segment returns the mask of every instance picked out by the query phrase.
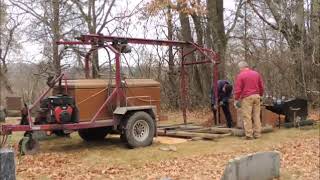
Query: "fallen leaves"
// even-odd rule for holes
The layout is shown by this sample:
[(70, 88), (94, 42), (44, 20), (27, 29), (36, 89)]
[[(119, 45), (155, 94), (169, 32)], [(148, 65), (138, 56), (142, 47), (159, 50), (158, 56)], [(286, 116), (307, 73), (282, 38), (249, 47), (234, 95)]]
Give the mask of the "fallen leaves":
[[(246, 147), (239, 150), (222, 152), (213, 152), (199, 155), (195, 155), (188, 157), (178, 157), (170, 159), (153, 162), (144, 162), (138, 165), (134, 164), (122, 165), (118, 165), (106, 162), (102, 163), (97, 158), (97, 163), (93, 164), (89, 164), (78, 157), (92, 152), (78, 152), (77, 151), (41, 153), (31, 156), (22, 156), (17, 166), (17, 175), (25, 180), (32, 179), (70, 179), (74, 180), (91, 179), (166, 179), (199, 179), (203, 180), (210, 179), (220, 179), (223, 173), (225, 166), (229, 160), (238, 156), (256, 152), (250, 148), (254, 143), (254, 141), (246, 141), (240, 140), (236, 143), (241, 143), (246, 144)], [(284, 143), (272, 146), (265, 146), (260, 148), (259, 151), (263, 151), (276, 150), (281, 152), (281, 172), (293, 179), (299, 179), (308, 180), (319, 179), (320, 157), (319, 137), (302, 137), (292, 139)]]

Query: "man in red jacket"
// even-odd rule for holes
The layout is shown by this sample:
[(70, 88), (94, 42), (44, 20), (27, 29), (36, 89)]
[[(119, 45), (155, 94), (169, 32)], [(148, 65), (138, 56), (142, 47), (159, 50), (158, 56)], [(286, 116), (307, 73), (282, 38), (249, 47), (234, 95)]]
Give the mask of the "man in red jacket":
[(235, 94), (235, 106), (240, 108), (242, 121), (243, 120), (246, 138), (247, 139), (259, 138), (261, 135), (260, 107), (260, 99), (264, 92), (264, 88), (263, 81), (259, 73), (249, 68), (247, 62), (242, 61), (238, 64), (240, 71), (236, 78), (234, 96)]

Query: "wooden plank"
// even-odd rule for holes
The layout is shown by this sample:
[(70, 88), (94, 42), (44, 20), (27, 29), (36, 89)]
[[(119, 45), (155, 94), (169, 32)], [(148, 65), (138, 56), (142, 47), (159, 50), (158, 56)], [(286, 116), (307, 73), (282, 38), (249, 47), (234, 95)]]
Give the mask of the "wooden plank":
[[(167, 128), (178, 128), (182, 126), (182, 125), (186, 125), (182, 123), (183, 124), (179, 124), (165, 125), (159, 125), (156, 127), (162, 129)], [(187, 125), (190, 124), (194, 124), (192, 123), (187, 123)]]
[(202, 126), (194, 125), (181, 125), (179, 128), (179, 129), (184, 130), (201, 129), (205, 127)]
[[(212, 128), (192, 129), (178, 129), (180, 128), (172, 129), (158, 129), (158, 135), (161, 136), (182, 137), (188, 138), (197, 137), (205, 137), (209, 139), (212, 138), (218, 138), (231, 135), (236, 136), (244, 136), (245, 134), (243, 129), (229, 128), (222, 128), (210, 127)], [(262, 127), (262, 133), (266, 133), (274, 131), (273, 130), (272, 126), (265, 126), (267, 127)]]
[[(242, 129), (233, 129), (232, 132), (233, 136), (244, 136), (245, 134), (244, 130)], [(273, 131), (273, 130), (272, 126), (265, 126), (267, 127), (262, 127), (262, 129), (261, 133), (268, 133)]]
[(232, 133), (232, 129), (230, 128), (214, 128), (210, 127), (212, 128), (208, 128), (196, 129), (187, 130), (185, 131), (194, 132), (209, 133), (219, 134), (223, 134)]
[(231, 135), (231, 133), (225, 134), (218, 134), (204, 133), (190, 132), (178, 130), (174, 130), (170, 131), (162, 132), (164, 131), (158, 131), (158, 135), (161, 136), (179, 137), (187, 138), (200, 137), (204, 139), (208, 139), (212, 140), (218, 138), (226, 137)]

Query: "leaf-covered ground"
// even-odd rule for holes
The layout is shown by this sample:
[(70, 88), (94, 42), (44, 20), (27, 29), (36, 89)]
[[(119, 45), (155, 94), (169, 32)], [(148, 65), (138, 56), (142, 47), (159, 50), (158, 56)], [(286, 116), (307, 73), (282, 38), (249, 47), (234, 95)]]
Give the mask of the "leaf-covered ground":
[(258, 140), (247, 141), (236, 137), (229, 137), (221, 139), (217, 141), (190, 141), (174, 145), (178, 151), (163, 151), (159, 148), (167, 146), (158, 142), (149, 147), (137, 149), (127, 149), (120, 141), (117, 137), (109, 137), (104, 142), (96, 143), (85, 143), (75, 134), (69, 139), (52, 139), (41, 142), (41, 151), (38, 155), (17, 157), (17, 173), (18, 179), (26, 180), (31, 179), (71, 179), (73, 180), (82, 179), (160, 179), (166, 177), (173, 179), (220, 179), (226, 164), (228, 160), (237, 156), (260, 151), (278, 150), (281, 154), (281, 179), (294, 179), (309, 180), (319, 179), (320, 158), (319, 135), (319, 127), (308, 130), (300, 130), (296, 129), (276, 130), (274, 133), (264, 134), (262, 138)]

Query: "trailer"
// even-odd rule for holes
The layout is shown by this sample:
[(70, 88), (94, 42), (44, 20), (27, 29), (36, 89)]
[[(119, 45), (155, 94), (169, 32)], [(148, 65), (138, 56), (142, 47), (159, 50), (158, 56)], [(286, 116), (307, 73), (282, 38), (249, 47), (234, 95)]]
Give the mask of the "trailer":
[[(24, 137), (20, 140), (19, 145), (20, 151), (24, 154), (34, 153), (38, 147), (38, 142), (33, 136), (33, 132), (38, 131), (46, 131), (54, 133), (58, 135), (64, 135), (72, 132), (77, 131), (82, 139), (86, 141), (90, 141), (102, 139), (110, 132), (115, 132), (120, 134), (120, 138), (127, 143), (129, 148), (142, 147), (152, 144), (154, 138), (157, 134), (157, 122), (160, 116), (160, 86), (158, 82), (152, 80), (140, 79), (125, 79), (121, 74), (121, 54), (130, 52), (130, 44), (156, 45), (176, 47), (181, 54), (180, 87), (181, 85), (181, 106), (183, 115), (184, 123), (187, 124), (186, 107), (186, 96), (187, 92), (186, 83), (186, 77), (187, 75), (186, 66), (200, 64), (204, 64), (208, 63), (212, 65), (213, 73), (213, 83), (217, 84), (219, 58), (218, 54), (210, 49), (201, 47), (195, 43), (182, 41), (159, 40), (121, 37), (99, 35), (83, 35), (79, 37), (74, 41), (58, 41), (57, 44), (67, 47), (72, 46), (87, 45), (92, 47), (87, 53), (84, 60), (85, 79), (79, 80), (68, 80), (64, 74), (59, 74), (52, 78), (48, 82), (48, 89), (30, 106), (25, 105), (22, 111), (21, 120), (20, 124), (5, 124), (0, 126), (1, 146), (4, 146), (9, 135), (14, 132), (19, 131), (25, 132)], [(114, 80), (107, 79), (90, 79), (90, 54), (100, 49), (109, 50), (115, 54), (115, 75)], [(185, 61), (186, 57), (194, 53), (195, 51), (202, 55), (203, 60), (197, 61)], [(34, 112), (36, 107), (41, 107), (37, 110), (37, 114), (34, 119), (31, 112)], [(214, 95), (217, 96), (217, 90)]]

